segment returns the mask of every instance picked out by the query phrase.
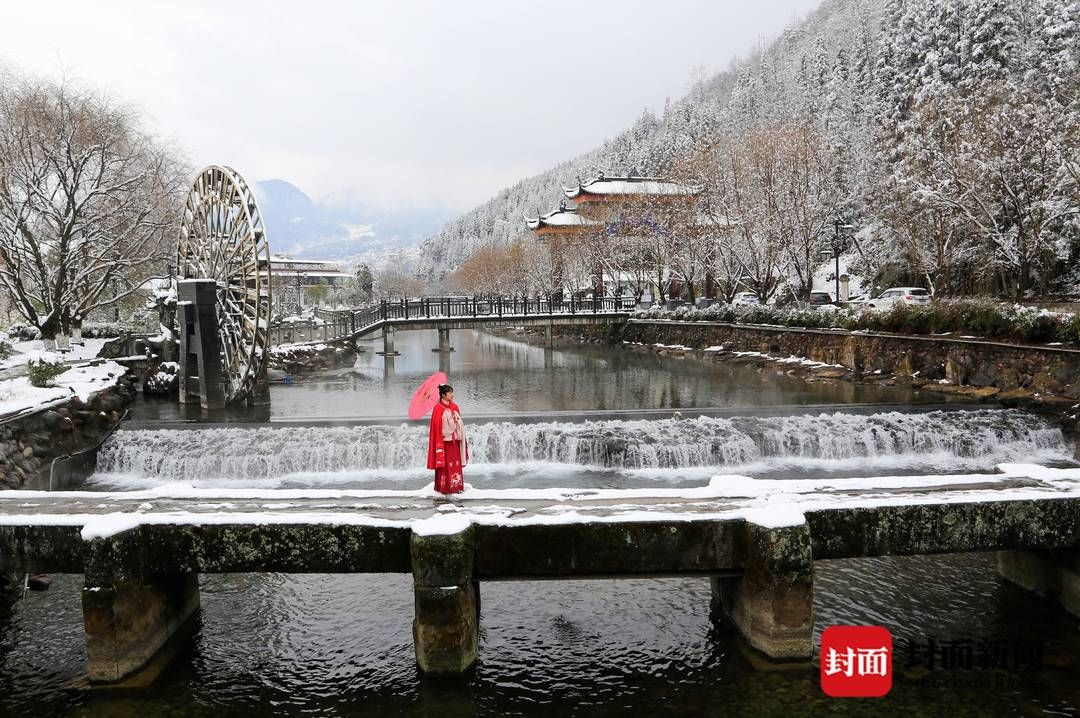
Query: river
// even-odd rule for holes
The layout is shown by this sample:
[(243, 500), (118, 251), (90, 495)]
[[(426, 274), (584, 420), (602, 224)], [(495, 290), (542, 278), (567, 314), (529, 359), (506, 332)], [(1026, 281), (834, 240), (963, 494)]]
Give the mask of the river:
[[(1075, 619), (997, 578), (992, 554), (820, 561), (815, 566), (815, 619), (818, 632), (831, 624), (881, 624), (892, 630), (897, 647), (894, 689), (884, 700), (842, 701), (822, 695), (815, 663), (773, 667), (711, 621), (709, 581), (699, 578), (483, 583), (479, 663), (460, 680), (420, 677), (413, 659), (411, 577), (403, 575), (202, 575), (202, 606), (194, 634), (151, 688), (119, 692), (85, 687), (79, 576), (58, 576), (50, 590), (0, 605), (0, 713), (93, 716), (194, 715), (763, 715), (1074, 715), (1080, 707), (1080, 640)], [(1071, 443), (1043, 419), (1016, 411), (895, 411), (896, 405), (938, 401), (905, 388), (804, 381), (775, 368), (723, 365), (609, 347), (567, 344), (548, 351), (517, 338), (456, 331), (450, 360), (433, 353), (434, 333), (399, 333), (392, 369), (370, 350), (352, 368), (273, 387), (269, 419), (294, 425), (209, 425), (179, 430), (141, 429), (118, 432), (103, 449), (99, 470), (88, 486), (105, 489), (143, 488), (176, 481), (202, 486), (415, 488), (430, 481), (416, 450), (424, 429), (401, 421), (412, 387), (443, 365), (466, 415), (490, 414), (495, 420), (470, 424), (476, 453), (466, 481), (484, 487), (701, 485), (718, 472), (777, 478), (992, 470), (995, 462), (1024, 460), (1057, 465), (1071, 462)], [(544, 419), (545, 412), (660, 409), (723, 408), (706, 416), (581, 422)], [(179, 416), (167, 403), (147, 402), (135, 414), (141, 420)], [(808, 416), (757, 412), (764, 406), (820, 405)], [(378, 420), (327, 429), (305, 423), (325, 417)], [(926, 645), (940, 653), (932, 668), (925, 663)], [(987, 656), (1015, 656), (994, 669)], [(518, 411), (532, 414), (526, 423), (511, 423)], [(250, 421), (251, 413), (216, 418)]]

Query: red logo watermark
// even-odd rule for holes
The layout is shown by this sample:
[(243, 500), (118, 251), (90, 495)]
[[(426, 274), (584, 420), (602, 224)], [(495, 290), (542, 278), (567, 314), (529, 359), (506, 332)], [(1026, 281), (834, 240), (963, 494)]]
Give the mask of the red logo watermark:
[(822, 633), (820, 657), (820, 675), (821, 687), (826, 694), (833, 697), (880, 697), (886, 695), (892, 687), (893, 645), (891, 634), (886, 628), (879, 626), (831, 626)]

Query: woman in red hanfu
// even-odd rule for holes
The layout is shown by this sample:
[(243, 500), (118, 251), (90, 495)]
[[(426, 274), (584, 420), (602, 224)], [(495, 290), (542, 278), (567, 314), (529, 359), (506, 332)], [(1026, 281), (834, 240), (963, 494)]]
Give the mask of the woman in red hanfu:
[(453, 401), (453, 388), (448, 385), (440, 385), (438, 389), (440, 399), (433, 409), (430, 428), (427, 468), (435, 471), (435, 489), (444, 495), (463, 491), (463, 467), (467, 464), (468, 450), (464, 427), (459, 408)]

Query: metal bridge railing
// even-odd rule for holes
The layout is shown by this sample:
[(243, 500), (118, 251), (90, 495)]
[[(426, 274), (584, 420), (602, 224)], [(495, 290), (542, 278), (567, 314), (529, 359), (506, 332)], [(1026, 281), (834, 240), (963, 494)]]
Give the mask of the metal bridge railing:
[(565, 299), (549, 297), (497, 297), (493, 298), (467, 297), (433, 297), (415, 299), (383, 300), (377, 304), (361, 309), (333, 310), (315, 309), (314, 314), (327, 328), (320, 333), (323, 337), (334, 338), (352, 335), (380, 322), (396, 320), (489, 317), (493, 318), (565, 315), (628, 314), (636, 307), (633, 297), (599, 297), (583, 299), (572, 297)]

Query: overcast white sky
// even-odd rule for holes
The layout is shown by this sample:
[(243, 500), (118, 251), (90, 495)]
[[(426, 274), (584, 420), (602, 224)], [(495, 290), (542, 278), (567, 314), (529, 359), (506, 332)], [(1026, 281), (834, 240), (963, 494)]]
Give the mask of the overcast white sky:
[(816, 7), (820, 0), (540, 0), (532, 2), (391, 0), (386, 2), (139, 0), (0, 0), (0, 62), (35, 74), (68, 74), (142, 108), (153, 130), (180, 143), (193, 164), (229, 163), (251, 180), (283, 177), (315, 197), (350, 194), (373, 205), (444, 205), (453, 210), (467, 210), (514, 181), (589, 149), (629, 125), (646, 106), (656, 110), (687, 90), (695, 70), (712, 73)]

